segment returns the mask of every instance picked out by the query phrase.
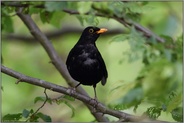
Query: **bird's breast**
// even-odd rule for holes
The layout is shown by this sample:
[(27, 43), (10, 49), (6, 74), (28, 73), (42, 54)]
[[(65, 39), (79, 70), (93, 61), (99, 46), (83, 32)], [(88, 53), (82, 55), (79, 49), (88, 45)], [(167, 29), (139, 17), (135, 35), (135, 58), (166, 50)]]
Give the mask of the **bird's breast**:
[(84, 62), (83, 60), (84, 65), (91, 65), (97, 62), (97, 60), (89, 58), (87, 58)]
[(96, 53), (92, 51), (81, 50), (83, 51), (77, 56), (76, 60), (78, 60), (80, 64), (87, 65), (92, 65), (97, 63), (98, 62), (96, 58), (95, 59)]

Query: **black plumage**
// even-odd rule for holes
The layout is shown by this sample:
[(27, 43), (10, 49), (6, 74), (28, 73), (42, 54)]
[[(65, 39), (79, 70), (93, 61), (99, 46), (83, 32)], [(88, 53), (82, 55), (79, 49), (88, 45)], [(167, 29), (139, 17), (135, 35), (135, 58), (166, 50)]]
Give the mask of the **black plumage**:
[(100, 80), (103, 86), (104, 84), (105, 86), (108, 75), (104, 61), (100, 53), (97, 48), (95, 43), (101, 33), (103, 33), (107, 31), (107, 29), (103, 28), (101, 29), (97, 27), (93, 27), (91, 26), (86, 28), (85, 28), (80, 38), (76, 44), (71, 50), (69, 54), (66, 62), (67, 68), (72, 78), (79, 82), (80, 83), (76, 86), (77, 88), (80, 84), (87, 85), (93, 85), (95, 93), (95, 99), (96, 97), (96, 85)]

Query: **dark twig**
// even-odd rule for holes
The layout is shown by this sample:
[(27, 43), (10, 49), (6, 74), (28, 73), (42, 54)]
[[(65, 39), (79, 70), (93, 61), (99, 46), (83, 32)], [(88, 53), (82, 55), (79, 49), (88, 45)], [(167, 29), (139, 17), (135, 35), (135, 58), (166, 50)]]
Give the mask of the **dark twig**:
[(46, 98), (42, 105), (37, 109), (33, 115), (36, 115), (34, 114), (38, 113), (38, 112), (42, 107), (43, 109), (43, 107), (46, 103), (49, 98), (48, 97), (47, 92), (46, 94), (46, 89), (45, 87), (44, 92)]
[(114, 16), (113, 18), (119, 22), (123, 24), (127, 23), (126, 24), (126, 25), (133, 26), (134, 26), (136, 30), (142, 32), (145, 37), (149, 38), (153, 37), (154, 38), (159, 42), (163, 43), (166, 41), (164, 39), (158, 36), (149, 30), (138, 24), (133, 22), (128, 22), (123, 19), (117, 18), (119, 17)]
[(48, 97), (48, 96), (46, 92), (46, 88), (45, 87), (44, 92), (46, 98), (42, 105), (29, 117), (26, 121), (26, 122), (33, 117), (34, 117), (35, 113), (36, 115), (40, 109), (43, 108), (49, 98)]
[[(92, 106), (96, 104), (93, 103), (97, 103), (95, 101), (91, 102), (93, 99), (88, 96), (81, 94), (77, 92), (73, 93), (70, 93), (70, 91), (68, 91), (68, 88), (60, 86), (60, 85), (53, 84), (53, 83), (42, 80), (35, 78), (30, 77), (17, 72), (6, 67), (2, 65), (1, 66), (1, 71), (6, 74), (15, 78), (20, 79), (21, 77), (21, 81), (27, 83), (41, 87), (47, 89), (52, 90), (52, 91), (64, 94), (69, 95), (87, 104)], [(102, 103), (98, 102), (98, 106), (97, 104), (96, 109), (100, 112), (104, 114), (108, 114), (112, 116), (116, 117), (120, 119), (124, 119), (123, 121), (129, 122), (128, 121), (132, 122), (144, 121), (153, 121), (146, 117), (136, 116), (125, 113), (120, 111), (114, 110), (109, 109), (105, 107)], [(164, 122), (166, 121), (161, 121), (156, 120), (152, 122)]]

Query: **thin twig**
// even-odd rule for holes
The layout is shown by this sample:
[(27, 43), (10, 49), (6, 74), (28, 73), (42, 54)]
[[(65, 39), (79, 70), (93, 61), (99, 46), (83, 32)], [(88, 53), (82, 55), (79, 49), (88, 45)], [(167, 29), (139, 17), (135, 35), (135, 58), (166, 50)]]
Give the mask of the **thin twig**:
[(48, 97), (47, 92), (46, 94), (46, 89), (45, 87), (44, 92), (46, 98), (42, 105), (37, 109), (33, 115), (37, 113), (38, 113), (38, 112), (46, 103), (49, 98)]
[(33, 117), (35, 116), (33, 115), (36, 115), (40, 109), (44, 107), (48, 99), (49, 99), (47, 93), (46, 94), (46, 89), (45, 87), (44, 92), (46, 98), (42, 105), (29, 117), (26, 121), (27, 122), (29, 122), (27, 121)]

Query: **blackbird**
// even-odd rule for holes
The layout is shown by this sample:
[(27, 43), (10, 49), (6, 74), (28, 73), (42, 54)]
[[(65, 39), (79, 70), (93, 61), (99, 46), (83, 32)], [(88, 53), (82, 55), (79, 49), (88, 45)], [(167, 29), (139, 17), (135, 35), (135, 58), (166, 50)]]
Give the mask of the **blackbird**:
[(108, 29), (89, 26), (90, 27), (85, 28), (80, 38), (73, 48), (71, 50), (67, 58), (66, 62), (67, 68), (72, 78), (79, 82), (80, 83), (75, 86), (76, 89), (80, 84), (91, 86), (89, 85), (93, 86), (95, 95), (95, 99), (97, 98), (96, 93), (96, 85), (100, 80), (102, 85), (105, 85), (108, 75), (104, 61), (100, 53), (97, 48), (95, 43), (101, 33), (103, 33), (107, 31), (107, 30)]

